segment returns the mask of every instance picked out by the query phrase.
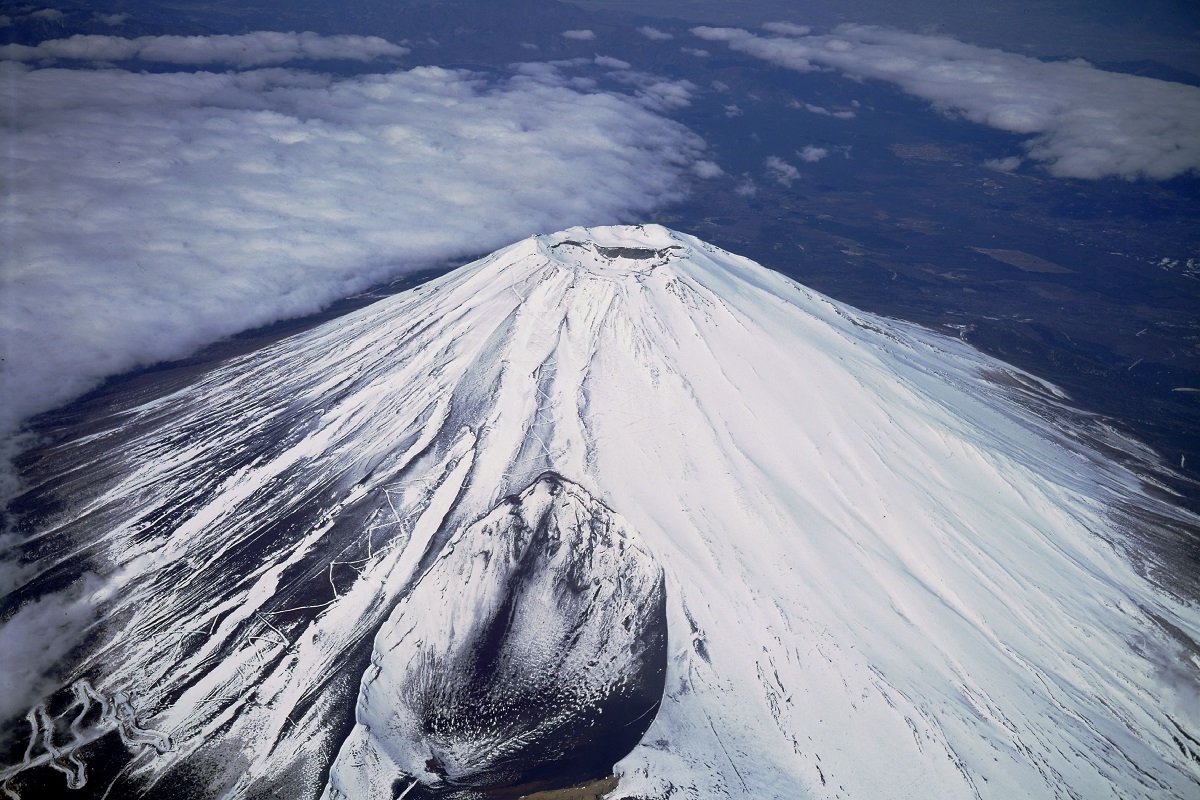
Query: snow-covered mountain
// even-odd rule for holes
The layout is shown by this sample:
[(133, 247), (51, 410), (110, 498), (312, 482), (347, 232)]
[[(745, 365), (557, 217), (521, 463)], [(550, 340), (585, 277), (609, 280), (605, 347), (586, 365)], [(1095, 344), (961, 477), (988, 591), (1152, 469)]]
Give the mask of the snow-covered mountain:
[(659, 226), (569, 230), (520, 242), (423, 286), (221, 366), (187, 387), (88, 424), (28, 466), (32, 490), (14, 506), (24, 516), (0, 647), (53, 625), (53, 645), (30, 650), (25, 693), (64, 687), (55, 701), (27, 717), (35, 735), (0, 775), (16, 793), (69, 781), (113, 789), (112, 797), (501, 797), (500, 785), (554, 785), (561, 753), (619, 761), (614, 798), (1191, 798), (1200, 790), (1200, 610), (1140, 538), (1150, 529), (1196, 525), (1093, 443), (1047, 385), (937, 333), (849, 309), (747, 260)]

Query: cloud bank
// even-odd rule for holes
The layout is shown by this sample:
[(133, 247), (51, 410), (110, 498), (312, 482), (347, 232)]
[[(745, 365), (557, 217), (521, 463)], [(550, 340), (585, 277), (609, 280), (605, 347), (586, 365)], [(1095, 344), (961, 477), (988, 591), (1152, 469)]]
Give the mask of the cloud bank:
[(703, 142), (687, 129), (658, 115), (637, 97), (579, 89), (552, 70), (498, 80), (434, 67), (341, 79), (279, 67), (245, 72), (144, 74), (120, 70), (33, 69), (12, 62), (0, 64), (0, 116), (6, 152), (7, 201), (0, 212), (7, 242), (0, 282), (0, 432), (9, 434), (22, 419), (65, 402), (110, 375), (144, 364), (175, 357), (240, 330), (305, 313), (405, 271), (493, 249), (535, 232), (629, 220), (683, 195), (682, 184), (702, 156)]
[[(939, 111), (960, 115), (973, 122), (1018, 134), (1033, 135), (1024, 145), (1029, 158), (1042, 163), (1054, 176), (1090, 179), (1109, 177), (1165, 179), (1200, 170), (1200, 88), (1150, 78), (1103, 71), (1081, 61), (1047, 62), (1017, 54), (974, 46), (948, 37), (915, 34), (860, 25), (840, 25), (829, 34), (762, 37), (741, 29), (700, 27), (692, 31), (703, 40), (726, 42), (730, 48), (790, 69), (808, 71), (831, 68), (856, 78), (883, 80), (932, 103)], [(788, 26), (771, 26), (775, 33), (788, 34)]]
[(241, 35), (183, 36), (146, 36), (131, 39), (107, 35), (76, 35), (68, 38), (43, 41), (35, 46), (12, 44), (0, 46), (0, 59), (20, 61), (73, 60), (107, 62), (137, 60), (186, 65), (222, 64), (245, 68), (280, 64), (298, 60), (340, 60), (369, 61), (381, 58), (396, 58), (409, 53), (409, 49), (374, 36), (322, 36), (314, 33), (260, 31)]

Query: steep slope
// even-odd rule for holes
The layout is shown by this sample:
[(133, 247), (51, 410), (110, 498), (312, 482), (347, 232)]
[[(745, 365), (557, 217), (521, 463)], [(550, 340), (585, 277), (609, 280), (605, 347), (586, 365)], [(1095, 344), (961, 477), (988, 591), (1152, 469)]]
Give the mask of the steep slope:
[(112, 776), (129, 792), (178, 790), (182, 796), (317, 796), (331, 771), (338, 786), (408, 786), (411, 779), (387, 727), (355, 728), (349, 709), (370, 712), (372, 658), (425, 580), (435, 581), (447, 542), (552, 470), (619, 515), (663, 574), (669, 655), (661, 707), (639, 745), (620, 763), (618, 797), (1193, 797), (1200, 787), (1200, 616), (1194, 604), (1149, 581), (1130, 559), (1129, 519), (1194, 520), (1145, 494), (1138, 479), (1065, 431), (1051, 388), (938, 334), (848, 309), (746, 260), (657, 226), (570, 230), (520, 242), (431, 283), (224, 366), (189, 388), (139, 406), (34, 464), (22, 585), (6, 599), (11, 627), (66, 608), (81, 622), (63, 630), (61, 684), (87, 676), (102, 693), (127, 692), (144, 726), (171, 735), (174, 749)]

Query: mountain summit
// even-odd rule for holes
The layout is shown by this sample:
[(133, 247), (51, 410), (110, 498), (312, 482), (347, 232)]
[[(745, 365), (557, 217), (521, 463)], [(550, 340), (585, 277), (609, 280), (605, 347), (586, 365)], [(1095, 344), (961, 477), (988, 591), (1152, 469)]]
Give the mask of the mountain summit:
[[(85, 677), (103, 697), (122, 691), (138, 711), (137, 726), (172, 737), (172, 749), (109, 770), (130, 795), (176, 789), (189, 796), (501, 796), (520, 780), (553, 781), (544, 758), (614, 707), (642, 734), (617, 766), (616, 798), (1193, 797), (1200, 786), (1200, 615), (1193, 600), (1151, 580), (1162, 568), (1138, 542), (1139, 523), (1195, 525), (1196, 520), (1147, 494), (1143, 481), (1092, 445), (1052, 387), (938, 333), (854, 310), (690, 236), (651, 225), (568, 230), (519, 242), (435, 281), (216, 368), (192, 385), (89, 424), (30, 464), (19, 581), (2, 610), (25, 631), (65, 609), (51, 663), (32, 665), (17, 683), (32, 699)], [(505, 734), (466, 722), (476, 701)], [(38, 772), (32, 766), (1, 772), (16, 790)], [(535, 697), (503, 720), (505, 697)], [(73, 735), (103, 736), (113, 722), (72, 729)], [(55, 760), (21, 741), (16, 758)], [(492, 680), (515, 663), (513, 688)]]

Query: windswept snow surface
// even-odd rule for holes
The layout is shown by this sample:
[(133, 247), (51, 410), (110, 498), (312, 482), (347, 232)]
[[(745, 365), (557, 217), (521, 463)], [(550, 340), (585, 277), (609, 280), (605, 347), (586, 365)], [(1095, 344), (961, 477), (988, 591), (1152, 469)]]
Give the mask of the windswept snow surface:
[(1051, 389), (940, 334), (851, 310), (740, 257), (657, 226), (570, 230), (522, 241), (435, 281), (221, 367), (195, 385), (127, 411), (32, 465), (29, 506), (50, 507), (17, 553), (25, 559), (13, 622), (76, 602), (87, 619), (63, 634), (79, 655), (55, 679), (91, 678), (100, 692), (127, 692), (145, 727), (171, 735), (173, 751), (140, 759), (120, 779), (129, 791), (191, 785), (194, 796), (316, 796), (333, 768), (344, 785), (393, 785), (392, 761), (336, 757), (347, 737), (388, 737), (387, 725), (365, 731), (349, 718), (375, 646), (397, 635), (388, 617), (436, 566), (449, 540), (552, 469), (620, 515), (664, 572), (668, 642), (666, 689), (657, 716), (637, 747), (619, 763), (617, 798), (1195, 798), (1200, 790), (1200, 614), (1194, 604), (1154, 584), (1131, 565), (1116, 508), (1195, 521), (1146, 495), (1137, 478), (1062, 430)]

